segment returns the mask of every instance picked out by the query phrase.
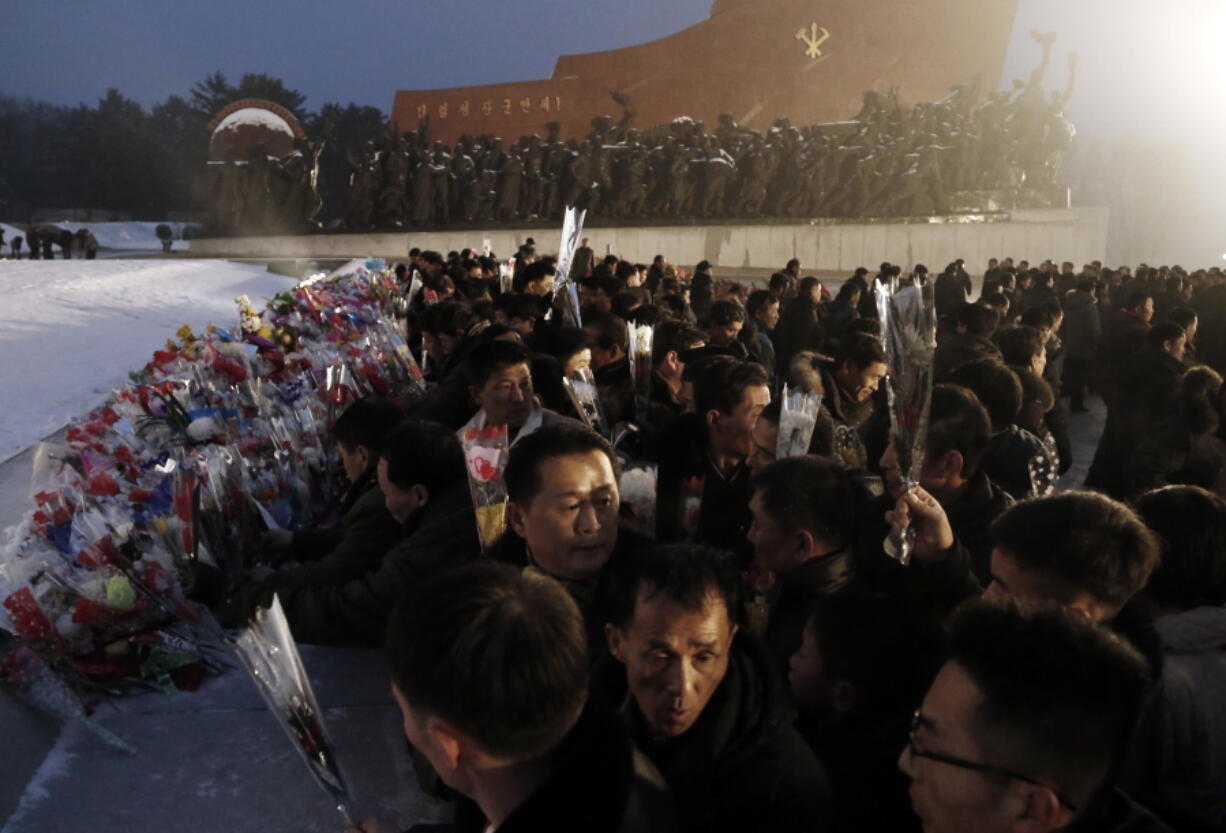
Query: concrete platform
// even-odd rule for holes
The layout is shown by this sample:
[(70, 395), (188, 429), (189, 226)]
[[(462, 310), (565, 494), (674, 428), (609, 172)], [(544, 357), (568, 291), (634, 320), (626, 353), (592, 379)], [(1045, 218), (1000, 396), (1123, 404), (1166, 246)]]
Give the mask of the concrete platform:
[[(979, 271), (989, 258), (1008, 256), (1037, 263), (1045, 259), (1080, 263), (1105, 259), (1108, 221), (1107, 208), (1083, 208), (1015, 211), (991, 215), (976, 214), (877, 222), (796, 222), (764, 221), (757, 224), (708, 222), (700, 225), (594, 227), (584, 231), (596, 253), (611, 252), (636, 262), (649, 263), (656, 254), (663, 254), (670, 262), (687, 267), (705, 259), (718, 269), (778, 270), (792, 257), (800, 259), (807, 273), (822, 271), (847, 273), (862, 265), (872, 268), (884, 260), (907, 266), (922, 263), (935, 273), (955, 258), (964, 258), (973, 271)], [(557, 251), (560, 225), (516, 228), (501, 227), (360, 234), (326, 234), (292, 237), (209, 238), (190, 242), (193, 257), (270, 258), (341, 258), (375, 256), (402, 261), (413, 246), (443, 251), (480, 247), (487, 238), (498, 255), (507, 258), (530, 236), (543, 254)]]

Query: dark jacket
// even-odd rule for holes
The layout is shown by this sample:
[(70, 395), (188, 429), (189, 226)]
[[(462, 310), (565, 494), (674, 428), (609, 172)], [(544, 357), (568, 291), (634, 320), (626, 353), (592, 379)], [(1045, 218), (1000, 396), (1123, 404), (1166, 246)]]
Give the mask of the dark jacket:
[(1065, 317), (1061, 329), (1061, 333), (1066, 352), (1069, 357), (1080, 359), (1092, 359), (1096, 354), (1101, 336), (1101, 322), (1097, 304), (1088, 292), (1077, 291), (1068, 296), (1065, 303)]
[(376, 646), (382, 644), (387, 617), (407, 589), (451, 567), (476, 558), (480, 553), (474, 512), (466, 479), (431, 497), (427, 504), (407, 521), (403, 540), (385, 556), (379, 569), (341, 585), (307, 585), (288, 588), (278, 594), (296, 641), (313, 644), (342, 644)]
[(811, 559), (793, 570), (776, 575), (780, 586), (779, 594), (771, 606), (764, 641), (774, 658), (781, 674), (787, 674), (791, 657), (800, 646), (804, 629), (817, 601), (820, 597), (839, 592), (851, 584), (855, 574), (853, 551), (848, 547), (839, 551)]
[(744, 633), (734, 639), (727, 673), (696, 723), (680, 738), (654, 739), (631, 697), (622, 711), (633, 738), (658, 767), (671, 786), (685, 829), (704, 833), (798, 831), (817, 833), (830, 829), (831, 799), (826, 772), (793, 726), (795, 716), (788, 692), (763, 645)]
[(403, 533), (402, 527), (386, 509), (384, 495), (373, 478), (368, 476), (369, 480), (343, 516), (336, 529), (296, 533), (288, 557), (305, 563), (271, 576), (271, 584), (280, 590), (294, 586), (326, 584), (338, 585), (360, 577), (378, 568), (385, 554), (399, 542)]
[[(589, 705), (553, 754), (556, 768), (554, 775), (506, 818), (497, 828), (498, 833), (669, 833), (680, 830), (675, 805), (663, 778), (647, 757), (633, 745), (616, 716), (595, 705)], [(458, 807), (454, 829), (458, 833), (481, 833), (488, 824), (474, 803), (463, 800)]]
[(965, 333), (955, 332), (943, 340), (937, 347), (934, 354), (934, 378), (940, 380), (961, 366), (981, 359), (1002, 360), (999, 348), (989, 339)]
[(662, 543), (685, 540), (686, 532), (683, 521), (685, 482), (701, 483), (701, 504), (695, 539), (711, 546), (731, 551), (747, 564), (751, 554), (746, 538), (749, 524), (750, 472), (743, 462), (729, 473), (720, 472), (712, 461), (708, 450), (707, 429), (701, 415), (688, 413), (678, 418), (670, 427), (661, 433), (658, 445), (657, 512), (657, 537)]
[(1048, 432), (1045, 422), (1045, 416), (1054, 407), (1055, 397), (1052, 389), (1045, 379), (1025, 367), (1009, 365), (1020, 381), (1022, 390), (1022, 407), (1014, 421), (1019, 426), (1041, 438)]
[(980, 463), (980, 467), (990, 480), (1016, 499), (1020, 500), (1035, 496), (1031, 468), (1032, 462), (1048, 458), (1047, 450), (1041, 440), (1031, 432), (1014, 425), (1008, 425), (1004, 430), (993, 433), (987, 450)]
[(635, 420), (635, 397), (628, 356), (593, 371), (603, 412), (610, 428), (619, 422)]

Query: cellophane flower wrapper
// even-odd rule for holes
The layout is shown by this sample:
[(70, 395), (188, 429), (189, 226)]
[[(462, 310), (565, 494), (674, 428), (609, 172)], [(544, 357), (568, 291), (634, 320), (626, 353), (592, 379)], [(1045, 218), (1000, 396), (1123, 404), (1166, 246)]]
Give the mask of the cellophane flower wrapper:
[(563, 379), (563, 384), (577, 413), (590, 429), (607, 438), (609, 434), (609, 427), (603, 413), (594, 376), (590, 368), (583, 367)]
[(349, 825), (354, 827), (350, 792), (307, 675), (278, 598), (274, 595), (271, 607), (257, 611), (249, 626), (241, 631), (234, 640), (235, 653), (276, 720), (306, 764), (312, 776), (329, 797)]
[(619, 492), (622, 503), (630, 508), (639, 532), (652, 538), (656, 537), (656, 517), (658, 469), (655, 463), (637, 462), (628, 465), (623, 469), (619, 485)]
[(681, 488), (681, 498), (679, 508), (681, 514), (680, 521), (680, 527), (683, 539), (687, 541), (697, 540), (701, 518), (702, 508), (702, 500), (705, 487), (705, 480), (703, 476), (697, 475), (683, 480)]
[(78, 722), (109, 746), (130, 755), (135, 755), (135, 749), (119, 736), (90, 718), (87, 709), (79, 696), (42, 656), (24, 645), (12, 645), (0, 631), (0, 682), (21, 700), (48, 715), (63, 722)]
[(1035, 497), (1046, 497), (1055, 491), (1060, 476), (1059, 471), (1060, 458), (1053, 435), (1046, 431), (1041, 441), (1043, 445), (1043, 452), (1035, 455), (1028, 460), (1028, 472), (1032, 488), (1032, 492)]
[(573, 207), (567, 207), (564, 212), (563, 225), (559, 247), (554, 286), (555, 294), (561, 297), (565, 320), (568, 326), (581, 327), (581, 313), (577, 293), (571, 275), (574, 254), (581, 236), (586, 210), (580, 211)]
[(466, 429), (462, 437), (462, 442), (481, 546), (485, 551), (493, 546), (505, 531), (505, 515), (507, 495), (503, 474), (509, 454), (508, 428), (504, 425)]
[(820, 398), (815, 394), (807, 394), (802, 391), (790, 390), (785, 383), (781, 395), (779, 424), (776, 455), (778, 459), (806, 455), (808, 452), (820, 407)]
[(262, 311), (240, 297), (237, 327), (182, 328), (97, 409), (72, 421), (63, 441), (37, 450), (30, 509), (0, 542), (0, 625), (16, 634), (17, 646), (44, 658), (51, 673), (74, 675), (65, 684), (112, 693), (152, 687), (166, 690), (196, 685), (200, 671), (219, 667), (219, 630), (208, 612), (187, 599), (199, 564), (215, 566), (233, 578), (252, 563), (260, 526), (254, 500), (259, 500), (289, 530), (318, 522), (343, 488), (328, 419), (340, 403), (365, 394), (415, 388), (413, 363), (393, 315), (391, 272), (359, 266), (353, 272), (313, 277), (271, 299)]
[[(900, 288), (896, 278), (878, 289), (877, 302), (887, 356), (889, 375), (886, 381), (892, 438), (898, 458), (900, 474), (906, 489), (915, 489), (925, 459), (927, 434), (933, 384), (933, 360), (936, 343), (936, 313), (931, 287), (911, 286)], [(885, 552), (905, 564), (909, 563), (914, 543), (914, 527), (901, 528), (893, 525), (885, 542)]]
[(646, 425), (650, 407), (652, 375), (652, 356), (654, 328), (649, 325), (637, 325), (631, 324), (628, 329), (629, 345), (629, 365), (634, 392), (635, 412), (635, 420), (640, 425)]
[(515, 270), (515, 261), (512, 259), (499, 263), (499, 286), (500, 294), (508, 294), (512, 292), (514, 274)]

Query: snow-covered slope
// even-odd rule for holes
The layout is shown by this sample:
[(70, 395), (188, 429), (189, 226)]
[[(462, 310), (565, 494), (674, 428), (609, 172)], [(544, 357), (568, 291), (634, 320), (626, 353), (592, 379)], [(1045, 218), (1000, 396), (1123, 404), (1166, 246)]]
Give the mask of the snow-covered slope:
[(98, 404), (108, 392), (125, 380), (128, 372), (142, 367), (184, 323), (198, 329), (210, 323), (231, 328), (236, 322), (235, 298), (246, 293), (258, 309), (267, 298), (297, 282), (259, 267), (212, 260), (0, 261), (0, 387), (0, 462)]

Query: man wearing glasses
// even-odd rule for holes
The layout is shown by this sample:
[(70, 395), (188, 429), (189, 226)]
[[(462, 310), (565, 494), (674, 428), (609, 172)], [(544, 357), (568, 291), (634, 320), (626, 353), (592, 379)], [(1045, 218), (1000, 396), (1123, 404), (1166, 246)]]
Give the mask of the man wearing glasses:
[(1130, 645), (1077, 613), (1052, 608), (1027, 612), (1005, 601), (974, 601), (957, 611), (950, 625), (950, 657), (936, 677), (915, 716), (908, 746), (901, 753), (898, 766), (911, 778), (910, 799), (926, 833), (1045, 833), (1058, 830), (1158, 833), (1170, 828), (1113, 787), (1114, 776), (1142, 707), (1149, 680), (1148, 664)]

